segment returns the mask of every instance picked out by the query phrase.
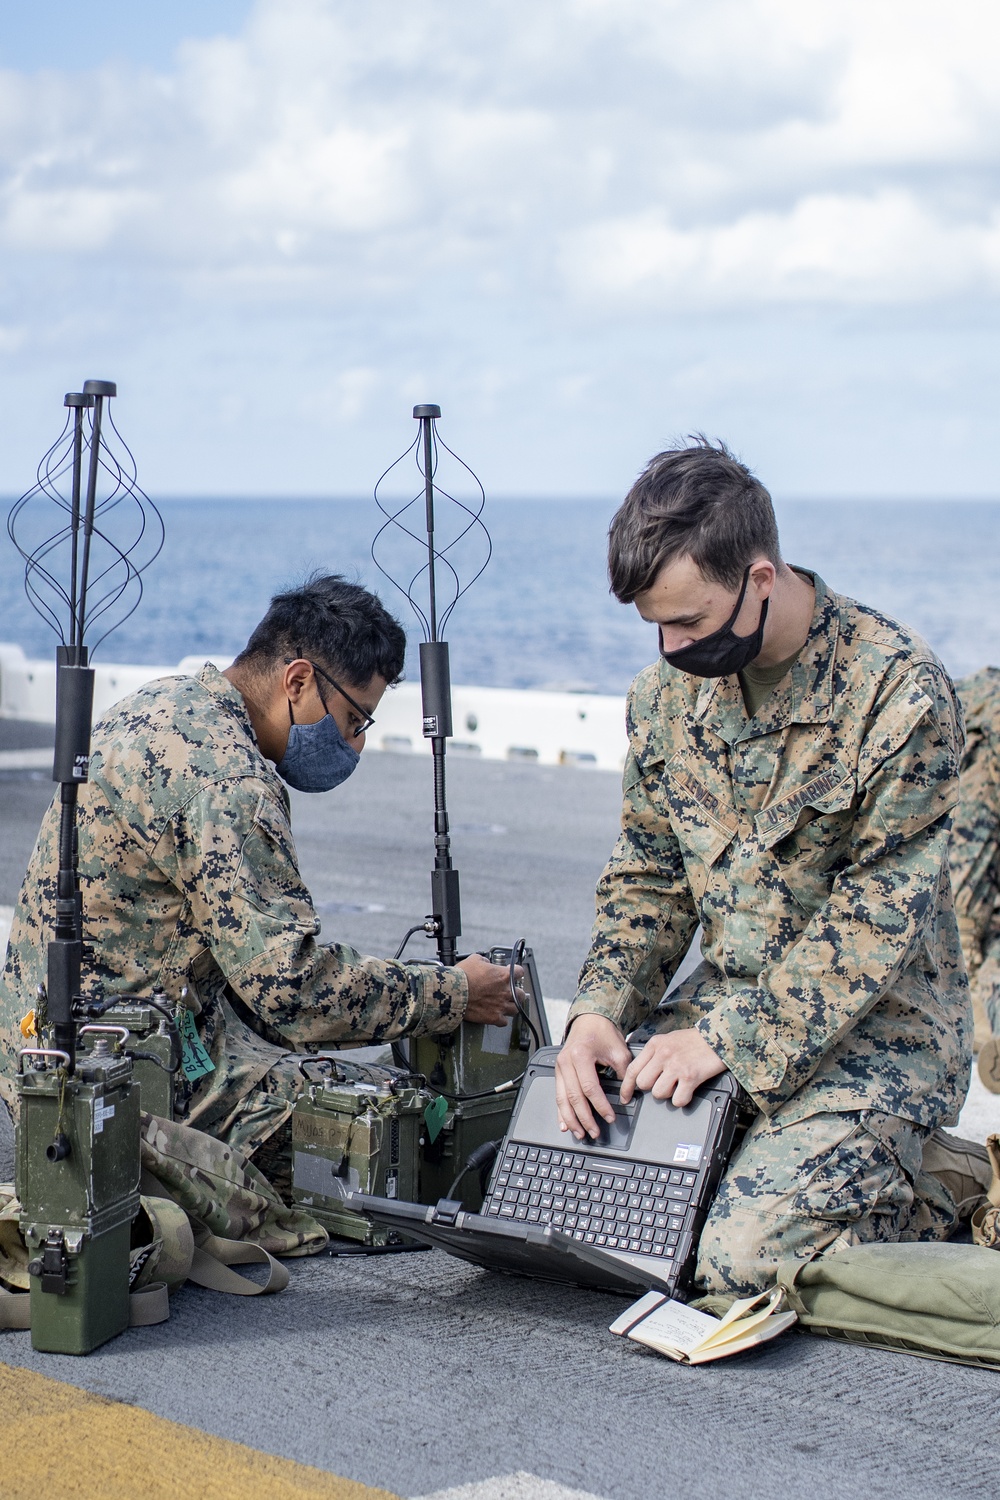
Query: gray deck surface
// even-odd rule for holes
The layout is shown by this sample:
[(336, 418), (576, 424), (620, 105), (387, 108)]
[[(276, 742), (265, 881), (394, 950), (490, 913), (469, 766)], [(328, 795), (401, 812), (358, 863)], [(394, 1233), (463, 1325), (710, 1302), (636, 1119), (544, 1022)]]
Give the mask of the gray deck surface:
[[(435, 1252), (395, 1256), (289, 1262), (291, 1287), (277, 1298), (243, 1301), (186, 1287), (176, 1298), (169, 1324), (128, 1333), (85, 1359), (35, 1354), (25, 1333), (0, 1335), (0, 1357), (258, 1448), (414, 1497), (520, 1471), (609, 1500), (649, 1496), (849, 1498), (975, 1496), (995, 1487), (1000, 1375), (888, 1353), (845, 1348), (799, 1334), (732, 1362), (686, 1370), (605, 1331), (625, 1302), (619, 1298), (490, 1274)], [(617, 830), (619, 789), (613, 774), (455, 760), (451, 764), (452, 813), (470, 946), (526, 935), (537, 951), (547, 992), (568, 997), (587, 942), (595, 881)], [(426, 909), (429, 859), (429, 765), (422, 759), (371, 754), (345, 788), (327, 797), (294, 799), (299, 854), (328, 932), (383, 955)], [(0, 905), (11, 905), (51, 784), (5, 770), (0, 773)], [(480, 1495), (557, 1496), (531, 1480), (477, 1489)], [(0, 723), (0, 750), (45, 741), (22, 727)], [(0, 1180), (10, 1150), (0, 1130)]]

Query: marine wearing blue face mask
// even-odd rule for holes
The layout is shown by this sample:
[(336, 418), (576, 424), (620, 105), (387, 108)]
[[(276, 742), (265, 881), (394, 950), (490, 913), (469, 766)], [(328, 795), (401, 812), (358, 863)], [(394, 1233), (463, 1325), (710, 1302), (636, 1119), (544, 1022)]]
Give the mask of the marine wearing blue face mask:
[(286, 752), (276, 768), (280, 776), (292, 787), (303, 792), (314, 793), (330, 791), (342, 784), (356, 770), (360, 755), (347, 743), (329, 712), (318, 722), (311, 724), (296, 724), (292, 712), (292, 704), (288, 702), (291, 725)]
[[(336, 575), (318, 575), (274, 598), (241, 654), (223, 673), (209, 662), (198, 676), (161, 678), (117, 705), (94, 732), (93, 751), (104, 780), (89, 782), (79, 807), (81, 836), (101, 879), (93, 881), (87, 904), (94, 916), (92, 977), (99, 973), (101, 992), (142, 998), (161, 985), (172, 997), (189, 996), (188, 1019), (201, 1047), (174, 1079), (186, 1121), (251, 1154), (280, 1188), (291, 1180), (291, 1107), (306, 1081), (297, 1059), (303, 1048), (455, 1031), (463, 1020), (502, 1027), (514, 1013), (507, 969), (473, 953), (453, 967), (403, 964), (363, 955), (323, 933), (297, 861), (283, 781), (306, 792), (330, 791), (354, 771), (384, 691), (402, 676), (406, 644), (404, 630), (371, 592)], [(55, 799), (24, 883), (6, 970), (0, 977), (0, 1100), (16, 1108), (16, 1062), (24, 1000), (44, 979), (44, 951), (38, 925), (56, 869), (60, 808)], [(376, 792), (369, 792), (371, 818), (386, 816)]]

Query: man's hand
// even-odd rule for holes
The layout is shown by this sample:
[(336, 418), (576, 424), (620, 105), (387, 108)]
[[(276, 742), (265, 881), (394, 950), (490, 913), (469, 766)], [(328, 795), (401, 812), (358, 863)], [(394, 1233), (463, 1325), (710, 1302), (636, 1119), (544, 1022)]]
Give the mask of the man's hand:
[[(516, 1011), (509, 984), (509, 971), (507, 965), (494, 965), (475, 952), (456, 965), (465, 972), (468, 982), (468, 1001), (464, 1017), (466, 1021), (491, 1025), (504, 1025)], [(523, 977), (523, 968), (516, 966), (514, 972), (516, 981)], [(518, 988), (518, 997), (524, 1006), (527, 1002), (527, 995)]]
[(682, 1107), (690, 1103), (696, 1089), (709, 1079), (725, 1071), (726, 1066), (700, 1033), (691, 1029), (682, 1029), (653, 1036), (625, 1072), (620, 1094), (622, 1103), (630, 1102), (636, 1088), (651, 1092), (655, 1099), (671, 1099), (675, 1106)]
[(582, 1015), (574, 1023), (556, 1061), (556, 1096), (561, 1130), (572, 1132), (578, 1141), (586, 1134), (597, 1140), (600, 1129), (594, 1118), (593, 1110), (609, 1123), (613, 1123), (615, 1114), (601, 1087), (597, 1072), (597, 1065), (611, 1066), (619, 1078), (624, 1077), (631, 1059), (631, 1053), (620, 1031), (609, 1019), (596, 1015)]

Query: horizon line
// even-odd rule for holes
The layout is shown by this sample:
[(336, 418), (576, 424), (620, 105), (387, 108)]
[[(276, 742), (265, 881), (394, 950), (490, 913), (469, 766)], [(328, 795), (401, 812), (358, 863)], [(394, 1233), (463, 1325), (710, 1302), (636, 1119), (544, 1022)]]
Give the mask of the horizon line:
[[(771, 491), (772, 500), (778, 504), (860, 503), (869, 504), (937, 504), (960, 503), (988, 504), (1000, 502), (1000, 493), (930, 494), (867, 494), (859, 493), (837, 494), (826, 493), (776, 494)], [(279, 505), (287, 503), (375, 504), (372, 494), (337, 494), (303, 493), (297, 494), (176, 492), (158, 494), (144, 488), (143, 493), (158, 504), (200, 501), (231, 503), (263, 503)], [(499, 494), (487, 496), (487, 504), (500, 503), (616, 503), (616, 497), (608, 494), (537, 493), (533, 494)], [(24, 495), (12, 492), (0, 493), (0, 504), (14, 502)]]

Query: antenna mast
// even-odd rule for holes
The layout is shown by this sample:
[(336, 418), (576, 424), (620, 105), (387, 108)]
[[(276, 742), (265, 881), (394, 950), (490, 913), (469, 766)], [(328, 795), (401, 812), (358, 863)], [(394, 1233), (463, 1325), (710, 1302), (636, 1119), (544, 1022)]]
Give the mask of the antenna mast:
[(429, 605), (429, 639), (420, 644), (419, 650), (424, 736), (432, 741), (434, 796), (435, 863), (431, 876), (432, 912), (438, 955), (442, 964), (453, 965), (456, 960), (456, 940), (461, 935), (460, 874), (453, 866), (446, 792), (446, 741), (453, 733), (449, 646), (438, 634), (434, 499), (434, 421), (442, 415), (437, 405), (417, 405), (412, 414), (419, 421), (425, 488)]
[[(456, 603), (487, 566), (493, 547), (481, 516), (486, 498), (478, 478), (441, 440), (436, 424), (442, 412), (436, 404), (419, 404), (413, 408), (413, 418), (420, 424), (414, 444), (382, 476), (375, 488), (375, 498), (386, 519), (372, 543), (372, 557), (380, 571), (406, 596), (419, 620), (424, 638), (419, 647), (419, 653), (424, 737), (430, 740), (433, 763), (435, 856), (431, 879), (432, 910), (422, 930), (435, 939), (439, 961), (448, 966), (455, 964), (461, 927), (460, 881), (452, 860), (446, 784), (446, 741), (453, 733), (449, 648), (443, 634)], [(393, 508), (379, 496), (386, 477), (412, 452), (423, 481), (424, 521), (420, 533), (406, 514), (420, 498), (419, 493)], [(425, 560), (404, 588), (379, 558), (379, 543), (392, 529), (417, 543)], [(440, 449), (455, 459), (473, 480), (479, 497), (469, 506), (441, 488), (437, 476)], [(465, 585), (460, 582), (455, 550), (473, 532), (485, 539), (486, 555)], [(440, 537), (439, 500), (444, 500), (459, 511), (458, 531), (445, 542)], [(414, 589), (425, 572), (427, 576), (427, 607), (415, 597)]]

